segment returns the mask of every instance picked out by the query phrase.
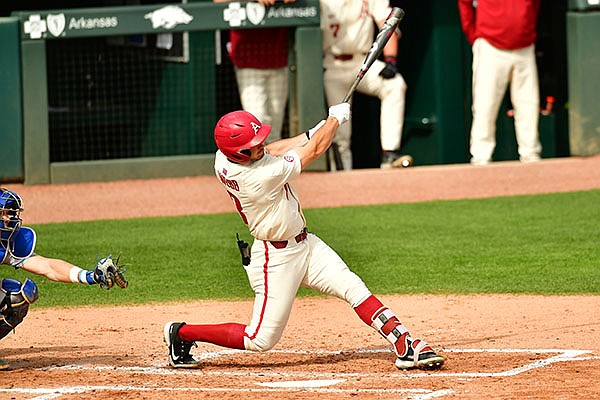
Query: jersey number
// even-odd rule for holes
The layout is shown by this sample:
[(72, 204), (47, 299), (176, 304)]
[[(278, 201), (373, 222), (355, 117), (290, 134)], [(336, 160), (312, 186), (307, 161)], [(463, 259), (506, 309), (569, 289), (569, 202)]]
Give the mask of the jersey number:
[(243, 221), (246, 225), (248, 225), (248, 221), (246, 215), (244, 214), (242, 206), (240, 200), (234, 195), (231, 192), (227, 191), (227, 192), (234, 203), (237, 211), (240, 215)]
[(340, 24), (338, 23), (333, 23), (331, 24), (330, 25), (330, 29), (332, 30), (332, 34), (334, 38), (337, 38), (338, 33), (340, 26)]

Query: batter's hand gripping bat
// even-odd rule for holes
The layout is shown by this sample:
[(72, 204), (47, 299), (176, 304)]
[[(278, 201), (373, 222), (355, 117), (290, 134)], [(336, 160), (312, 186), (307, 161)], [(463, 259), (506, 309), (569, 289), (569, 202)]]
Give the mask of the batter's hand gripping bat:
[(398, 7), (394, 7), (376, 37), (369, 51), (366, 56), (362, 66), (353, 84), (348, 91), (342, 102), (348, 102), (354, 91), (362, 79), (374, 62), (379, 56), (392, 35), (398, 26), (405, 14), (403, 10)]

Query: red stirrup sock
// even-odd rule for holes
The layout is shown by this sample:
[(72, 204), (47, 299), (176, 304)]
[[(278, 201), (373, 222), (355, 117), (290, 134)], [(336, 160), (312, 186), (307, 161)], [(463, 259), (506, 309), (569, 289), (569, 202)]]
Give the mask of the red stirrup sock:
[(178, 333), (180, 338), (191, 343), (197, 341), (210, 343), (224, 347), (236, 349), (245, 349), (244, 343), (245, 325), (236, 323), (223, 323), (225, 324), (203, 325), (193, 325), (187, 324), (182, 326)]
[(393, 312), (382, 304), (375, 296), (372, 295), (355, 308), (355, 311), (361, 319), (365, 323), (373, 328), (377, 331), (392, 344), (395, 352), (398, 356), (402, 356), (406, 354), (408, 347), (408, 343), (410, 336), (407, 329), (398, 319)]

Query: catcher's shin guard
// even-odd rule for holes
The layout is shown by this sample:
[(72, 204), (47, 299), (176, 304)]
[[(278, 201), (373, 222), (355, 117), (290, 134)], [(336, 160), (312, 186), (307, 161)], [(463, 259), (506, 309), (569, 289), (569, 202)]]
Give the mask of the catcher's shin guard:
[(14, 329), (18, 324), (22, 322), (28, 311), (29, 305), (35, 302), (39, 296), (37, 285), (31, 280), (28, 277), (23, 284), (15, 279), (5, 278), (0, 281), (0, 339), (4, 337)]

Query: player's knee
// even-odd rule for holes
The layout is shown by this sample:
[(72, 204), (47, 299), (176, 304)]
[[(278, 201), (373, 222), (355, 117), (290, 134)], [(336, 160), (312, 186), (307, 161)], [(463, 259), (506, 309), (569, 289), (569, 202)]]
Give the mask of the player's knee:
[(37, 285), (33, 281), (28, 278), (22, 283), (14, 279), (5, 278), (0, 281), (0, 340), (15, 328), (18, 324), (22, 322), (28, 311), (29, 305), (35, 302), (39, 296)]
[(390, 96), (398, 96), (404, 98), (407, 89), (407, 85), (402, 76), (398, 74), (392, 79), (384, 80), (386, 86), (382, 88), (381, 98), (382, 97), (384, 98)]
[(356, 284), (351, 287), (344, 295), (344, 299), (354, 308), (363, 302), (367, 298), (372, 294), (361, 279), (359, 278), (356, 283)]
[(252, 339), (251, 339), (246, 342), (246, 349), (251, 351), (264, 352), (272, 349), (276, 345), (280, 338), (280, 335), (279, 337), (272, 335), (258, 335)]
[(392, 83), (403, 91), (406, 91), (407, 87), (407, 86), (406, 82), (401, 74), (396, 74), (396, 76), (391, 81)]

